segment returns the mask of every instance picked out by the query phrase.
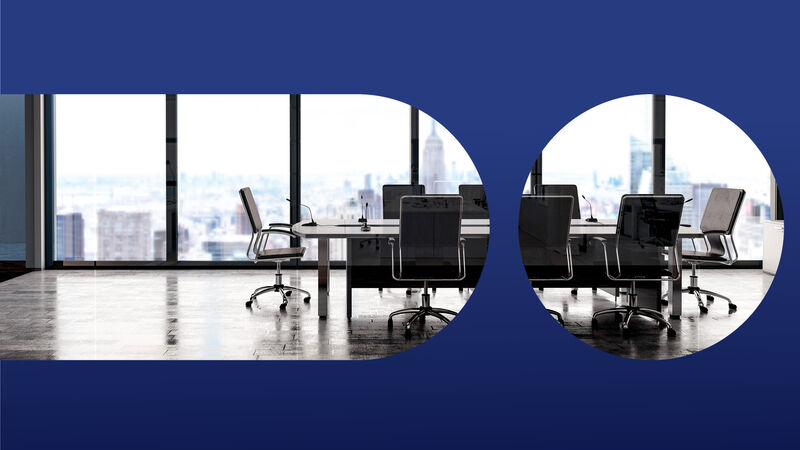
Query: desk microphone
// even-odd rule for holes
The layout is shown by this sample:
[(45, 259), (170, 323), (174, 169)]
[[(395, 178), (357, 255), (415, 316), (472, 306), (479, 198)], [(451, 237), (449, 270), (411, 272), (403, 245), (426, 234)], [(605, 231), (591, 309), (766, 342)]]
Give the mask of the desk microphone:
[(588, 201), (584, 195), (581, 195), (582, 198), (586, 201), (590, 208), (590, 218), (585, 219), (586, 222), (594, 223), (598, 221), (597, 219), (593, 217), (592, 206), (590, 202)]
[(360, 198), (362, 203), (362, 215), (358, 220), (359, 223), (363, 223), (365, 224), (367, 223), (366, 214), (366, 206), (363, 206), (364, 204), (363, 199), (364, 201), (363, 194)]
[[(366, 218), (364, 214), (363, 222), (363, 226), (361, 227), (361, 231), (370, 231), (370, 227), (368, 225)], [(364, 211), (366, 212), (366, 210), (368, 207), (368, 201), (365, 205), (365, 207)]]
[[(309, 212), (311, 219), (311, 221), (302, 225), (303, 226), (317, 226), (318, 224), (314, 221), (313, 216), (311, 209), (307, 205), (300, 203), (298, 203), (299, 205), (307, 208)], [(287, 201), (292, 202), (289, 198), (286, 198)]]

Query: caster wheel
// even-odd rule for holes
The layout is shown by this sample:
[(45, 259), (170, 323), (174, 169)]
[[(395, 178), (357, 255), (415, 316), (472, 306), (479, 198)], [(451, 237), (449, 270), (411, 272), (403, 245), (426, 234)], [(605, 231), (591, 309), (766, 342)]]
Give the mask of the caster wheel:
[(311, 297), (309, 296), (307, 297), (305, 297), (304, 300), (305, 303), (309, 303), (311, 299)]
[(593, 287), (592, 290), (593, 293), (596, 293), (598, 289), (599, 288)]
[(248, 300), (245, 304), (245, 306), (247, 309), (251, 309), (252, 305), (252, 300)]
[(700, 312), (701, 314), (705, 314), (708, 313), (708, 308), (704, 306), (699, 306)]
[(630, 331), (628, 327), (623, 327), (622, 330), (622, 336), (627, 338), (628, 337), (630, 336)]
[(378, 288), (379, 293), (380, 292), (383, 292), (383, 288)]
[(459, 293), (462, 293), (464, 290), (464, 288), (458, 288)]
[(285, 294), (286, 296), (290, 296), (292, 295), (292, 291), (286, 291)]
[(285, 310), (287, 306), (287, 303), (281, 303), (279, 307), (280, 310)]
[(423, 315), (421, 315), (418, 320), (421, 323), (425, 323), (425, 316)]
[(544, 288), (538, 288), (539, 291), (542, 292), (544, 291)]
[(389, 318), (387, 324), (389, 329), (392, 329), (393, 327), (393, 319)]
[(660, 302), (661, 305), (663, 306), (667, 306), (669, 302), (667, 301), (669, 300), (663, 300), (663, 298)]
[(709, 301), (713, 302), (715, 298), (713, 296), (709, 295), (706, 296), (707, 301)]
[(729, 311), (733, 311), (732, 312), (737, 310), (737, 306), (736, 305), (731, 303), (730, 305), (729, 303)]
[(578, 290), (576, 289), (572, 289), (571, 291), (571, 295), (576, 296), (578, 292)]
[(623, 319), (623, 315), (620, 313), (615, 313), (614, 315), (615, 321), (618, 325)]
[(407, 289), (406, 292), (406, 296), (410, 296), (412, 295), (412, 291), (411, 289)]
[(673, 328), (669, 328), (667, 331), (667, 336), (671, 338), (672, 338), (676, 337), (677, 333), (676, 332)]
[(436, 293), (436, 289), (438, 288), (432, 288), (432, 293), (436, 294), (434, 293)]
[(411, 330), (407, 328), (406, 327), (404, 334), (404, 335), (406, 338), (410, 338), (411, 336)]
[(598, 328), (598, 324), (597, 319), (593, 318), (591, 322), (591, 327), (592, 329), (596, 329)]
[(660, 329), (663, 329), (667, 327), (667, 325), (663, 323), (659, 322), (658, 325)]

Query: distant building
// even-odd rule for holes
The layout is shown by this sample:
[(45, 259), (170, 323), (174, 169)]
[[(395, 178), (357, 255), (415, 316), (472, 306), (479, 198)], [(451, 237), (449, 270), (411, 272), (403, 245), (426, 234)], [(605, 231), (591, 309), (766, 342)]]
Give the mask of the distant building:
[[(153, 255), (155, 260), (166, 260), (166, 230), (156, 230), (153, 235)], [(185, 254), (190, 251), (191, 244), (189, 236), (189, 231), (186, 227), (179, 226), (178, 235), (178, 254)]]
[(152, 260), (152, 245), (151, 216), (149, 212), (134, 212), (111, 210), (99, 210), (98, 215), (97, 231), (98, 235), (98, 247), (97, 261), (119, 260), (126, 261)]
[(81, 213), (75, 212), (66, 214), (57, 214), (56, 219), (56, 260), (63, 261), (80, 261), (84, 260), (84, 220)]
[(630, 193), (647, 193), (651, 191), (644, 184), (642, 180), (642, 175), (646, 172), (652, 174), (652, 152), (651, 145), (647, 142), (630, 135)]
[(252, 226), (242, 204), (237, 202), (236, 209), (234, 214), (234, 218), (236, 229), (236, 233), (242, 235), (250, 235), (253, 233)]
[(436, 132), (436, 121), (432, 119), (432, 124), (431, 133), (427, 138), (422, 153), (420, 172), (420, 184), (425, 185), (426, 194), (446, 193), (445, 181), (447, 180), (444, 159), (444, 151), (443, 142)]

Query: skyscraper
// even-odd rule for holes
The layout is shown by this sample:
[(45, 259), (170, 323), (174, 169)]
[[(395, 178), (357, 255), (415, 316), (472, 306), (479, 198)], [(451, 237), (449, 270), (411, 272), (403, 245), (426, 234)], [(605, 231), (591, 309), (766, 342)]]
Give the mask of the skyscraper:
[(75, 212), (66, 214), (58, 214), (56, 217), (56, 260), (63, 261), (79, 261), (84, 260), (84, 221), (81, 213)]
[(444, 193), (446, 190), (444, 183), (447, 179), (445, 171), (443, 142), (436, 132), (436, 121), (432, 119), (431, 133), (427, 138), (422, 153), (422, 163), (420, 169), (420, 183), (425, 186), (426, 193), (431, 194)]
[(643, 172), (652, 173), (652, 153), (651, 146), (645, 141), (630, 135), (630, 193), (651, 193), (652, 189), (645, 186), (641, 183)]
[(151, 218), (149, 212), (136, 212), (101, 210), (98, 213), (98, 241), (97, 245), (98, 251), (97, 260), (121, 260), (125, 261), (152, 260), (152, 245)]

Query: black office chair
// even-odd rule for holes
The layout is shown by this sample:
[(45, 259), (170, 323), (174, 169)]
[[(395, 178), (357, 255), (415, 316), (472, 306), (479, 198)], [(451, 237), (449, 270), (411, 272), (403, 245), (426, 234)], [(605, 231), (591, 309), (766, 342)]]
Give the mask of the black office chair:
[(459, 185), (459, 195), (464, 199), (462, 219), (489, 219), (489, 213), (488, 204), (484, 188), (482, 184), (465, 184), (463, 185)]
[[(446, 323), (450, 323), (445, 314), (456, 316), (456, 312), (441, 308), (435, 308), (430, 305), (429, 281), (462, 281), (466, 275), (465, 240), (461, 235), (462, 197), (455, 195), (429, 195), (427, 196), (403, 196), (401, 200), (399, 230), (399, 238), (390, 238), (392, 278), (398, 281), (419, 281), (423, 283), (422, 304), (417, 308), (407, 308), (392, 312), (388, 320), (389, 328), (393, 326), (393, 317), (402, 314), (412, 314), (405, 326), (405, 336), (410, 337), (412, 323), (418, 320), (422, 321), (427, 316), (434, 316)], [(398, 259), (397, 270), (395, 263), (395, 247), (397, 247)]]
[(311, 299), (309, 291), (282, 284), (281, 263), (283, 261), (302, 258), (306, 250), (306, 247), (273, 248), (267, 248), (268, 239), (271, 234), (283, 235), (291, 237), (299, 237), (291, 231), (291, 225), (283, 223), (269, 223), (269, 228), (263, 229), (259, 213), (250, 188), (246, 187), (238, 191), (252, 228), (252, 235), (247, 250), (247, 257), (253, 262), (271, 261), (276, 263), (277, 268), (274, 284), (257, 288), (251, 295), (245, 305), (249, 310), (259, 295), (268, 292), (280, 292), (282, 296), (281, 310), (285, 309), (288, 302), (287, 298), (295, 291), (305, 294), (304, 302), (308, 303)]
[[(592, 319), (592, 328), (596, 329), (598, 325), (597, 317), (606, 314), (614, 314), (618, 318), (624, 313), (621, 321), (623, 337), (628, 335), (630, 322), (634, 316), (645, 317), (657, 321), (661, 327), (666, 327), (669, 338), (677, 334), (661, 313), (653, 309), (642, 308), (637, 305), (636, 283), (642, 281), (673, 281), (680, 278), (680, 264), (675, 263), (671, 269), (667, 257), (672, 250), (674, 256), (674, 261), (678, 261), (676, 245), (684, 201), (683, 195), (623, 195), (619, 209), (616, 236), (611, 243), (604, 237), (595, 237), (603, 246), (606, 274), (610, 280), (631, 282), (628, 291), (628, 305), (596, 312)], [(608, 244), (613, 246), (612, 259), (609, 263)]]
[(721, 188), (713, 188), (708, 200), (700, 226), (705, 244), (705, 251), (698, 251), (693, 237), (692, 244), (694, 250), (683, 252), (683, 261), (691, 263), (690, 287), (682, 289), (682, 293), (692, 293), (697, 299), (701, 313), (707, 313), (708, 309), (702, 299), (702, 294), (706, 295), (706, 299), (711, 302), (717, 297), (724, 299), (728, 302), (729, 311), (734, 311), (738, 308), (728, 297), (699, 287), (696, 269), (698, 264), (716, 264), (731, 265), (738, 260), (738, 254), (733, 237), (733, 232), (745, 195), (745, 191), (741, 189)]
[[(573, 198), (569, 196), (526, 196), (522, 197), (520, 209), (519, 228), (519, 241), (522, 258), (530, 281), (533, 287), (537, 281), (546, 281), (555, 280), (570, 281), (573, 276), (572, 258), (569, 237), (573, 205)], [(550, 314), (556, 317), (559, 323), (564, 325), (564, 320), (560, 313), (554, 310), (546, 309)]]
[[(459, 193), (464, 199), (462, 219), (489, 219), (489, 213), (488, 204), (484, 188), (482, 184), (465, 184), (459, 186)], [(471, 239), (466, 242), (466, 254), (475, 257), (475, 255), (487, 255), (489, 238), (482, 238), (478, 239)], [(464, 288), (460, 287), (458, 292), (463, 292)]]
[[(400, 215), (400, 200), (403, 196), (410, 195), (425, 195), (425, 186), (420, 184), (415, 185), (409, 184), (390, 184), (382, 186), (383, 219), (399, 219)], [(414, 291), (410, 288), (406, 290), (406, 296), (411, 296)], [(381, 293), (384, 288), (378, 288)]]
[(382, 188), (383, 219), (400, 219), (400, 200), (403, 196), (414, 195), (425, 195), (425, 186), (420, 184), (416, 185), (406, 184), (385, 184)]
[[(535, 190), (534, 195), (545, 195), (549, 196), (556, 195), (566, 195), (573, 198), (573, 202), (572, 219), (581, 219), (580, 206), (580, 200), (577, 185), (571, 184), (544, 184), (542, 185), (534, 186)], [(578, 289), (576, 288), (571, 289), (571, 295), (578, 295)], [(592, 288), (592, 292), (596, 292), (597, 288)], [(541, 287), (540, 291), (544, 289)]]

